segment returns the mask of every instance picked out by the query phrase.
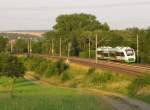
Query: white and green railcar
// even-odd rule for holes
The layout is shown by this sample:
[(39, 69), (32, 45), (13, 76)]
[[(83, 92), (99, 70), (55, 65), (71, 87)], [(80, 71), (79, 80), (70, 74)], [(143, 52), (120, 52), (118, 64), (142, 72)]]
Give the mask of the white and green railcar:
[(131, 63), (136, 61), (136, 57), (134, 49), (129, 47), (114, 47), (116, 48), (108, 47), (101, 47), (97, 48), (97, 55), (98, 59), (111, 60), (115, 61), (119, 61), (124, 62)]

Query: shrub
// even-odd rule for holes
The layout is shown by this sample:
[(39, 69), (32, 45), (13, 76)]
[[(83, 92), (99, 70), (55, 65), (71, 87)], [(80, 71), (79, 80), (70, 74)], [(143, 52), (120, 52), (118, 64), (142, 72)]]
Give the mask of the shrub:
[(100, 73), (96, 72), (96, 71), (95, 67), (93, 67), (89, 69), (86, 75), (86, 80), (87, 78), (88, 83), (92, 83), (98, 85), (103, 85), (101, 84), (108, 83), (106, 82), (113, 79), (113, 76), (111, 72), (110, 71), (106, 71), (102, 73)]
[(70, 77), (67, 71), (66, 71), (62, 73), (61, 76), (61, 81), (66, 81), (70, 79)]
[(62, 60), (62, 59), (55, 62), (51, 62), (51, 61), (44, 58), (35, 56), (30, 56), (32, 57), (27, 57), (26, 60), (22, 60), (25, 61), (24, 65), (26, 66), (27, 70), (32, 71), (33, 71), (37, 74), (41, 76), (50, 77), (53, 75), (60, 75), (64, 72), (69, 68), (69, 65), (64, 62), (64, 60)]
[(7, 53), (1, 53), (0, 56), (0, 73), (1, 75), (0, 76), (14, 77), (18, 77), (23, 76), (23, 75), (25, 71), (24, 65), (22, 64), (16, 56), (11, 55)]
[(49, 63), (47, 68), (45, 72), (45, 77), (50, 77), (54, 75), (58, 75), (58, 68), (56, 66), (56, 62), (52, 62), (50, 63)]
[(48, 67), (48, 62), (44, 60), (42, 61), (39, 63), (38, 62), (38, 67), (37, 65), (35, 69), (34, 69), (36, 73), (40, 75), (41, 76), (45, 74), (45, 71)]
[(16, 81), (16, 77), (23, 77), (25, 70), (24, 65), (19, 61), (18, 57), (12, 55), (8, 53), (1, 53), (0, 56), (0, 76), (12, 77), (10, 78), (14, 79), (12, 81), (11, 92), (11, 96), (13, 96), (13, 91)]
[(150, 85), (150, 74), (146, 73), (147, 74), (140, 75), (135, 78), (128, 87), (128, 94), (133, 96), (136, 95), (137, 95), (138, 91), (144, 87), (144, 86), (149, 85)]
[(113, 77), (112, 72), (108, 71), (106, 71), (102, 73), (101, 76), (101, 83), (104, 83), (108, 81), (113, 79)]
[(53, 70), (51, 66), (50, 68), (49, 65), (47, 69), (46, 67), (45, 73), (45, 77), (50, 78), (53, 74), (55, 72), (51, 71)]
[(69, 65), (64, 62), (64, 60), (60, 59), (62, 60), (60, 60), (56, 62), (55, 61), (55, 66), (56, 70), (58, 73), (58, 75), (60, 75), (69, 68)]

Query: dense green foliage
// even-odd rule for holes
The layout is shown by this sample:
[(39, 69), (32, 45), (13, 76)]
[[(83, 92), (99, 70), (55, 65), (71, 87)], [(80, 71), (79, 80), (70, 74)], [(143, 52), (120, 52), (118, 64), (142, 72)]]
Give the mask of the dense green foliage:
[(150, 63), (150, 50), (149, 52), (150, 48), (150, 27), (148, 30), (144, 31), (142, 35), (141, 34), (142, 38), (140, 38), (140, 51), (141, 61), (144, 62)]
[[(91, 55), (90, 57), (93, 58), (95, 57), (95, 37), (97, 34), (98, 38), (98, 47), (103, 46), (109, 46), (113, 47), (120, 46), (125, 46), (132, 47), (137, 53), (137, 35), (139, 35), (139, 61), (142, 63), (150, 63), (150, 44), (149, 46), (150, 38), (150, 28), (144, 29), (134, 28), (130, 28), (122, 30), (110, 30), (108, 25), (106, 24), (108, 23), (102, 23), (97, 20), (95, 16), (90, 14), (81, 13), (79, 14), (71, 14), (61, 15), (56, 18), (56, 23), (53, 27), (53, 29), (43, 35), (45, 37), (38, 39), (33, 39), (36, 37), (31, 37), (32, 39), (32, 52), (35, 53), (45, 54), (52, 55), (60, 55), (60, 38), (62, 39), (61, 44), (62, 55), (65, 56), (71, 55), (72, 56), (80, 56), (85, 58), (89, 57), (89, 43), (90, 45)], [(26, 53), (28, 48), (27, 38), (23, 38), (26, 36), (22, 36), (17, 39), (16, 43), (14, 43), (13, 48), (14, 53)], [(5, 50), (10, 51), (10, 42), (7, 42), (7, 39), (0, 37), (0, 52)], [(1, 35), (5, 36), (5, 33)], [(8, 34), (11, 36), (14, 34)]]
[[(135, 49), (136, 52), (137, 48), (137, 33), (139, 36), (139, 49), (140, 61), (143, 63), (150, 63), (150, 57), (149, 59), (150, 54), (148, 50), (150, 49), (149, 43), (150, 41), (149, 33), (150, 35), (150, 29), (143, 30), (143, 29), (134, 28), (130, 28), (123, 30), (109, 30), (109, 26), (105, 23), (103, 24), (96, 20), (96, 17), (92, 15), (86, 14), (81, 14), (62, 15), (58, 16), (56, 20), (56, 24), (52, 30), (46, 33), (45, 34), (45, 41), (48, 41), (51, 45), (52, 43), (52, 39), (54, 44), (53, 50), (54, 48), (54, 54), (57, 55), (59, 54), (59, 45), (59, 40), (58, 40), (61, 36), (62, 40), (63, 55), (67, 55), (68, 49), (69, 48), (68, 44), (71, 44), (70, 48), (70, 52), (72, 56), (77, 56), (88, 57), (90, 56), (84, 53), (88, 52), (89, 46), (89, 41), (91, 45), (91, 51), (95, 51), (95, 39), (96, 33), (98, 36), (98, 46), (109, 46), (113, 47), (120, 46), (127, 46), (131, 47)], [(48, 46), (47, 44), (47, 52), (45, 53), (53, 54), (48, 50), (52, 50), (52, 45)]]
[(69, 65), (65, 63), (62, 59), (55, 62), (53, 62), (47, 59), (40, 57), (34, 56), (30, 56), (32, 57), (21, 58), (22, 61), (26, 67), (28, 71), (34, 71), (37, 75), (45, 77), (50, 77), (54, 75), (58, 75), (61, 76), (69, 67)]
[(65, 15), (61, 15), (56, 18), (56, 22), (57, 22), (55, 26), (54, 25), (54, 30), (58, 31), (60, 33), (66, 33), (78, 30), (91, 31), (96, 30), (101, 28), (101, 29), (105, 30), (109, 30), (109, 26), (106, 23), (102, 24), (97, 20), (96, 21), (96, 17), (92, 15), (88, 14), (80, 13), (82, 14), (77, 14)]
[(6, 48), (8, 39), (4, 38), (1, 36), (0, 37), (0, 52), (4, 52)]
[(28, 44), (27, 41), (19, 39), (20, 40), (17, 40), (14, 46), (14, 52), (17, 53), (27, 53), (28, 49), (27, 51), (28, 47), (27, 48)]
[(1, 53), (0, 56), (0, 76), (14, 77), (18, 77), (23, 76), (23, 75), (25, 71), (25, 69), (23, 65), (18, 59), (17, 57), (6, 53)]
[(80, 49), (79, 46), (78, 42), (75, 36), (71, 39), (71, 51), (70, 52), (72, 56), (79, 56)]

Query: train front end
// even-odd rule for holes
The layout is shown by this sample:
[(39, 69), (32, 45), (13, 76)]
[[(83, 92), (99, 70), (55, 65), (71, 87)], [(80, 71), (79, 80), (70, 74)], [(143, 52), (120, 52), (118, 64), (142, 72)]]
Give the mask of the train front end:
[(126, 48), (124, 49), (125, 57), (125, 62), (129, 63), (133, 63), (136, 62), (136, 57), (134, 49), (130, 48)]

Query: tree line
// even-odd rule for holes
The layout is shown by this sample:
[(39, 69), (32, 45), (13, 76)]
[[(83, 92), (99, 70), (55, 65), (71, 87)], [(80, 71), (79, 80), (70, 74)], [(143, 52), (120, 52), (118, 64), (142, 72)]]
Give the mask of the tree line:
[[(36, 41), (32, 41), (32, 52), (35, 53), (54, 55), (58, 55), (60, 54), (60, 37), (61, 39), (61, 43), (62, 53), (61, 53), (63, 56), (67, 56), (69, 50), (69, 54), (72, 56), (89, 57), (89, 44), (90, 46), (90, 52), (91, 58), (95, 58), (95, 37), (97, 34), (98, 40), (98, 47), (103, 46), (109, 46), (113, 47), (120, 46), (128, 46), (134, 48), (136, 52), (137, 50), (137, 34), (139, 37), (139, 53), (140, 61), (143, 63), (150, 63), (150, 50), (149, 52), (150, 46), (149, 44), (150, 40), (150, 28), (144, 29), (140, 29), (136, 27), (122, 30), (110, 30), (110, 28), (108, 24), (99, 22), (94, 15), (82, 13), (78, 14), (71, 14), (61, 15), (56, 18), (56, 23), (53, 27), (53, 29), (48, 32), (45, 33), (43, 38)], [(16, 53), (27, 53), (28, 49), (28, 40), (20, 39), (18, 40), (17, 40), (13, 47), (13, 51)], [(1, 36), (0, 41), (0, 51), (10, 51), (10, 44), (6, 44), (6, 41)]]
[(59, 40), (60, 36), (62, 39), (62, 43), (63, 55), (67, 55), (66, 54), (70, 43), (70, 55), (75, 56), (86, 57), (90, 57), (88, 56), (89, 48), (89, 43), (91, 47), (91, 57), (95, 57), (95, 37), (97, 34), (98, 38), (98, 47), (103, 46), (109, 46), (113, 47), (120, 46), (128, 46), (134, 48), (136, 52), (137, 50), (137, 34), (139, 37), (139, 57), (141, 62), (144, 63), (150, 63), (150, 51), (148, 51), (150, 48), (149, 41), (150, 43), (150, 28), (144, 29), (140, 29), (136, 27), (132, 28), (128, 28), (123, 30), (110, 30), (110, 28), (108, 24), (99, 22), (94, 15), (81, 13), (82, 14), (77, 14), (61, 15), (56, 18), (56, 23), (53, 27), (53, 30), (50, 31), (44, 34), (45, 38), (45, 42), (48, 42), (49, 45), (47, 45), (49, 49), (44, 51), (51, 54), (52, 54), (51, 51), (47, 51), (52, 49), (52, 39), (54, 43), (55, 54), (59, 54)]

